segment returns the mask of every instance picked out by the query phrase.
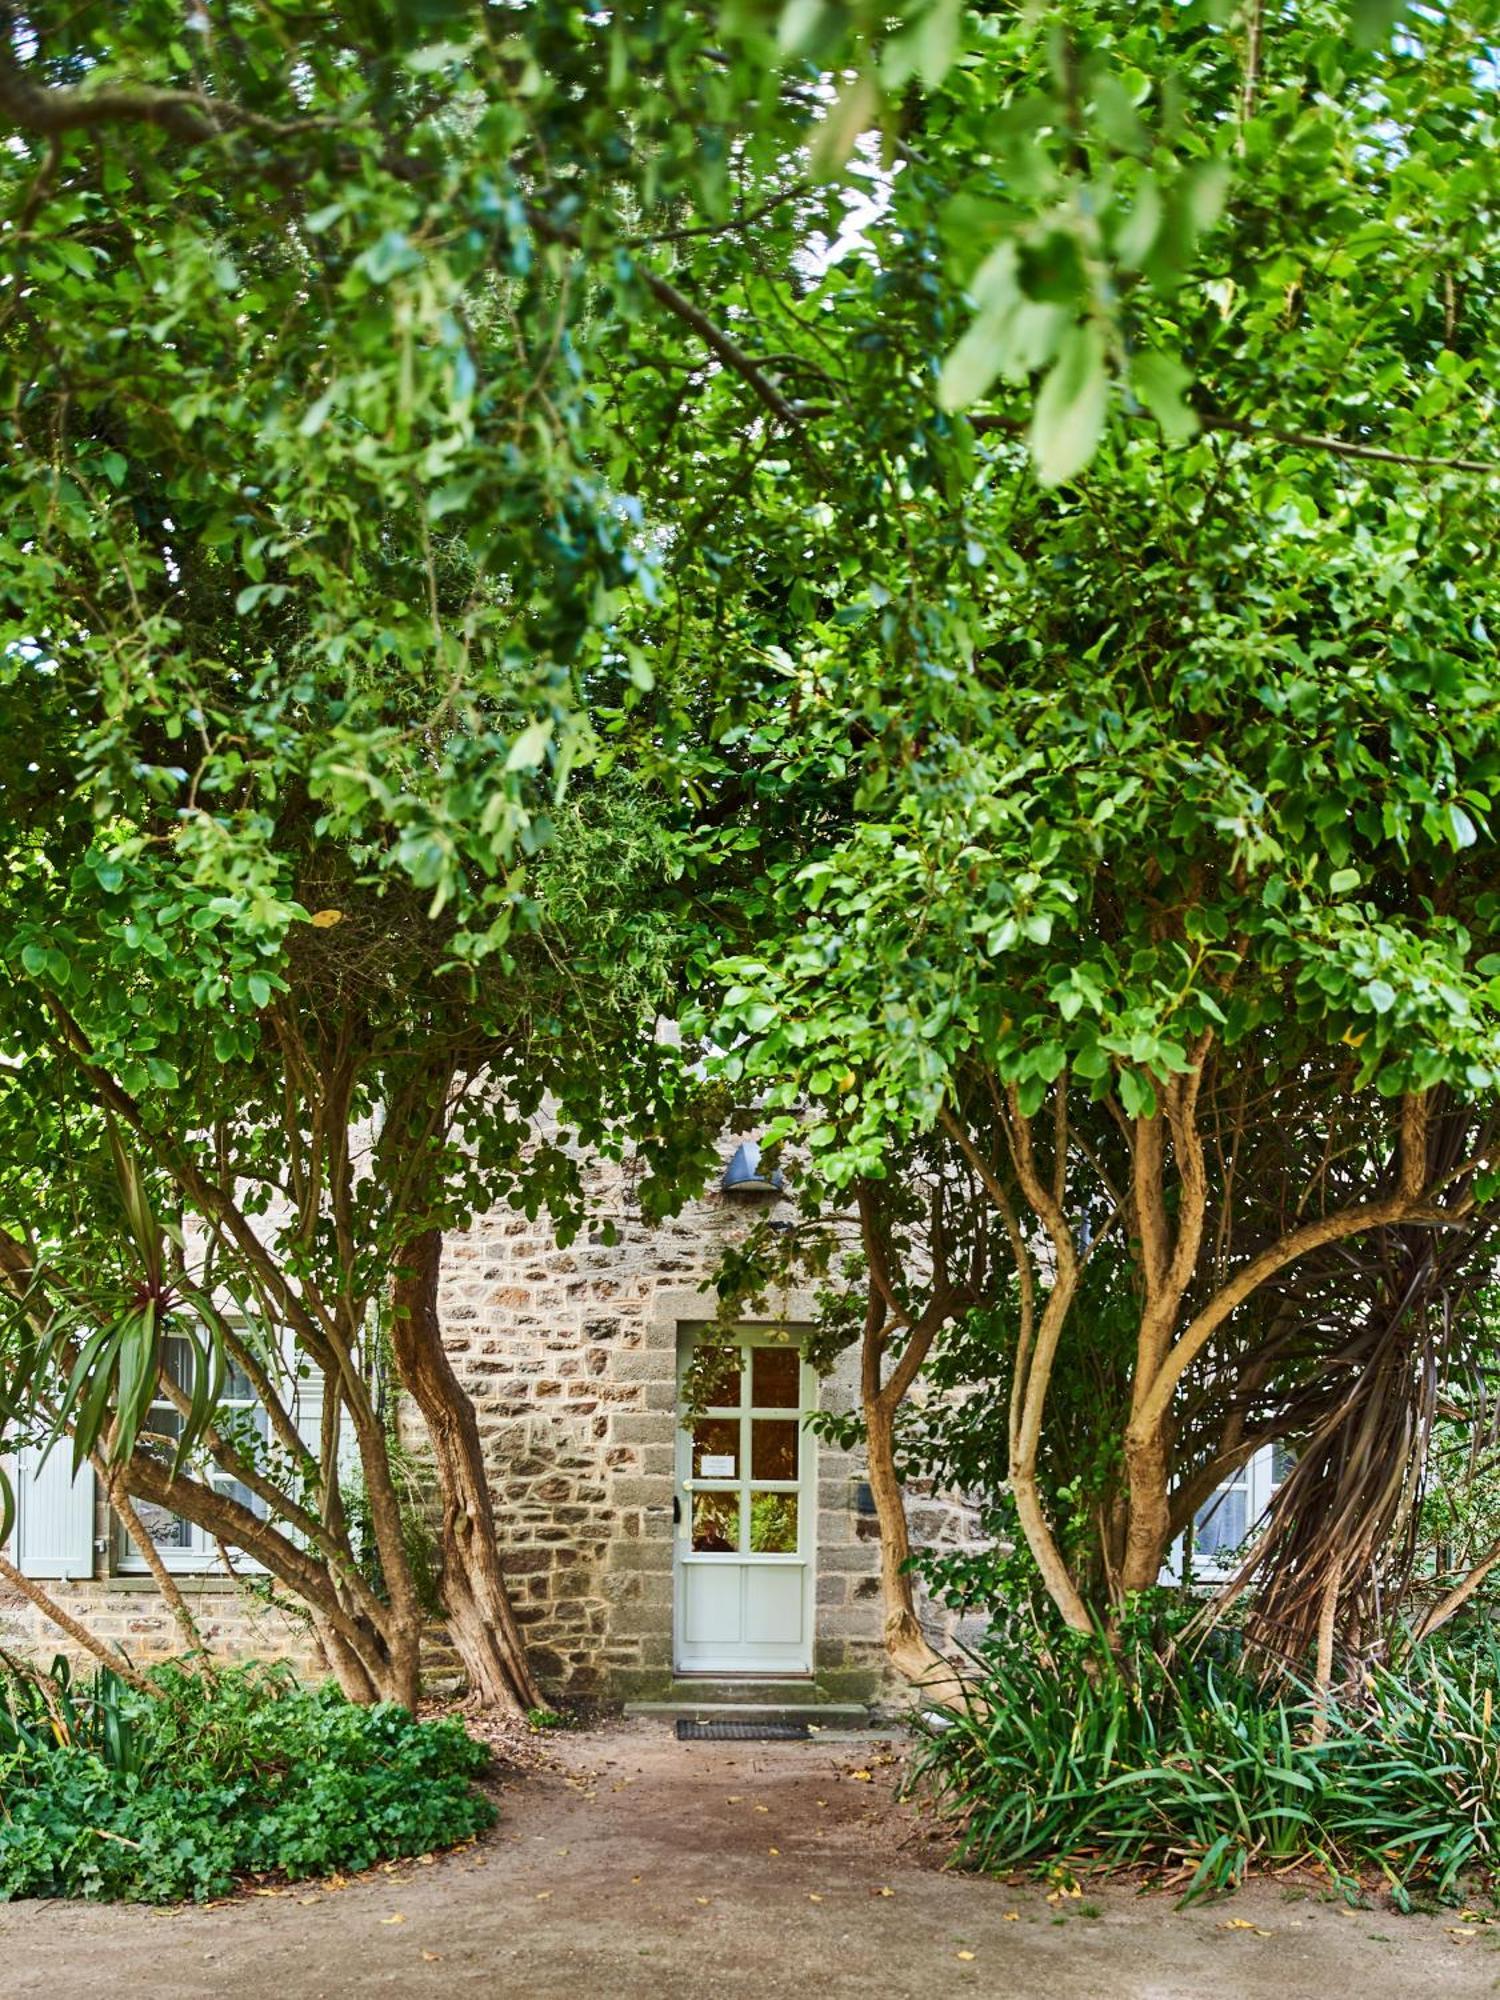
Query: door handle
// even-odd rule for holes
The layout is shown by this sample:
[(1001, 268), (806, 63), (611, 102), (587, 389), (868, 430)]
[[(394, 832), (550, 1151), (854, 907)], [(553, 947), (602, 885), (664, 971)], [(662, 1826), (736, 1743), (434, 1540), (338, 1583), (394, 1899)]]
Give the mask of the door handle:
[(682, 1517), (680, 1496), (673, 1494), (673, 1522), (674, 1526), (680, 1525)]

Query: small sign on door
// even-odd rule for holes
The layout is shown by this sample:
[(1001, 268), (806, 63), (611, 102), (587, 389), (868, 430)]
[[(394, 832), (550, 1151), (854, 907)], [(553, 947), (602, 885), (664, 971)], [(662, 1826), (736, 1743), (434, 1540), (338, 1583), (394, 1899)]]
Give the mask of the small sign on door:
[(736, 1458), (731, 1455), (721, 1455), (705, 1454), (699, 1458), (699, 1477), (733, 1479), (736, 1474)]

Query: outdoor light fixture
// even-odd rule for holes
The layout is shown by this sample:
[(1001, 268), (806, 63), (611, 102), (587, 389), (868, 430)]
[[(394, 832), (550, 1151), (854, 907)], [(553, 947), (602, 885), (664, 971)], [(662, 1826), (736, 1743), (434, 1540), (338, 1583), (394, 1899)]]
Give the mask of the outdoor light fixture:
[(720, 1183), (721, 1194), (738, 1200), (777, 1199), (784, 1194), (783, 1176), (778, 1169), (769, 1175), (762, 1173), (760, 1165), (760, 1148), (754, 1140), (744, 1140), (737, 1148), (726, 1168)]

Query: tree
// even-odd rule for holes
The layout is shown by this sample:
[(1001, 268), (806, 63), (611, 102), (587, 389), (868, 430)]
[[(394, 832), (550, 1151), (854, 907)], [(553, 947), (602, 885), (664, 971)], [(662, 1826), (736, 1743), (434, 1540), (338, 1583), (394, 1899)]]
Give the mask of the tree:
[[(787, 676), (794, 723), (779, 740), (762, 724), (761, 792), (823, 788), (848, 816), (775, 864), (752, 944), (725, 961), (727, 1071), (770, 1085), (775, 1102), (811, 1102), (814, 1171), (836, 1189), (907, 1172), (915, 1145), (944, 1144), (986, 1194), (991, 1242), (1010, 1246), (1007, 1475), (1029, 1548), (1064, 1621), (1087, 1632), (1155, 1583), (1168, 1542), (1221, 1476), (1286, 1419), (1293, 1331), (1319, 1365), (1305, 1283), (1347, 1244), (1366, 1255), (1468, 1226), (1492, 1201), (1497, 906), (1491, 826), (1498, 693), (1488, 633), (1494, 537), (1478, 380), (1493, 353), (1494, 255), (1487, 225), (1449, 199), (1433, 161), (1484, 108), (1472, 16), (1424, 24), (1397, 47), (1360, 52), (1318, 8), (1298, 8), (1237, 68), (1207, 24), (1186, 14), (1161, 33), (1196, 80), (1184, 116), (1211, 147), (1225, 200), (1169, 286), (1131, 284), (1109, 309), (1133, 353), (1190, 356), (1192, 401), (1116, 405), (1093, 358), (1027, 419), (1033, 318), (1056, 323), (1089, 260), (1015, 220), (1035, 191), (1022, 151), (1038, 120), (1028, 67), (998, 38), (924, 107), (924, 140), (1004, 100), (1015, 143), (974, 166), (1001, 241), (975, 297), (1000, 364), (935, 400), (977, 407), (949, 431), (913, 397), (905, 475), (922, 499), (895, 572), (842, 588)], [(1116, 1436), (1120, 1491), (1084, 1568), (1060, 1549), (1038, 1482), (1054, 1376), (1098, 1261), (1113, 1261), (1134, 1317)], [(1104, 11), (1069, 16), (1077, 73), (1098, 103), (1122, 87), (1154, 105), (1158, 64), (1117, 68), (1132, 37), (1159, 33)], [(1146, 147), (1080, 126), (1046, 137), (1039, 173), (1123, 198)], [(892, 284), (912, 245), (943, 243), (921, 169), (899, 176), (865, 254)], [(1068, 411), (1088, 440), (1040, 491), (1020, 474), (1020, 434)], [(914, 1273), (869, 1277), (889, 1313), (936, 1266), (930, 1229)]]
[[(423, 1605), (408, 1553), (379, 1394), (383, 1365), (424, 1416), (443, 1503), (440, 1600), (476, 1687), (511, 1702), (535, 1699), (505, 1599), (473, 1415), (444, 1358), (434, 1305), (440, 1229), (507, 1197), (571, 1221), (578, 1142), (612, 1143), (625, 1116), (665, 1180), (703, 1168), (702, 1141), (673, 1135), (669, 1061), (651, 1039), (663, 986), (662, 851), (641, 791), (606, 774), (653, 675), (623, 626), (656, 592), (652, 536), (617, 469), (632, 411), (602, 413), (595, 361), (652, 312), (781, 422), (791, 407), (703, 309), (630, 253), (641, 229), (735, 234), (735, 177), (795, 153), (812, 114), (781, 99), (779, 60), (764, 22), (728, 38), (686, 6), (630, 23), (559, 5), (514, 24), (464, 7), (354, 6), (292, 18), (249, 5), (141, 5), (0, 13), (0, 108), (13, 131), (0, 183), (10, 281), (0, 316), (6, 534), (0, 550), (0, 704), (8, 737), (30, 748), (3, 776), (0, 862), (6, 1279), (18, 1301), (12, 1414), (106, 1460), (132, 1490), (252, 1552), (308, 1605), (346, 1686), (412, 1699)], [(260, 1466), (203, 1405), (225, 1353), (258, 1384), (280, 1456)], [(182, 1420), (258, 1505), (141, 1446), (150, 1397), (185, 1398)], [(285, 1409), (285, 1370), (312, 1366), (323, 1386), (321, 1453), (310, 1464)], [(131, 1251), (104, 1170), (107, 1119), (122, 1135), (138, 1228)], [(163, 1341), (201, 1322), (213, 1337), (192, 1387), (170, 1379)], [(355, 1534), (341, 1444), (352, 1435), (371, 1547)], [(593, 759), (599, 782), (567, 807), (567, 778)], [(561, 1126), (533, 1144), (544, 1103)]]
[[(537, 1700), (505, 1594), (477, 1424), (444, 1351), (435, 1303), (441, 1232), (500, 1199), (548, 1209), (565, 1235), (579, 1214), (578, 1142), (612, 1145), (611, 1117), (656, 1108), (662, 1164), (673, 1161), (669, 1085), (648, 1032), (666, 928), (635, 900), (656, 887), (649, 830), (624, 804), (579, 797), (553, 856), (533, 871), (528, 928), (483, 980), (452, 960), (452, 927), (312, 836), (300, 802), (266, 834), (284, 869), (284, 926), (272, 949), (247, 960), (234, 897), (194, 881), (156, 820), (110, 822), (111, 861), (100, 861), (89, 822), (47, 825), (47, 864), (9, 877), (6, 920), (23, 966), (1, 1001), (11, 1068), (0, 1101), (0, 1242), (9, 1289), (31, 1309), (5, 1380), (11, 1418), (72, 1439), (76, 1459), (102, 1451), (129, 1494), (197, 1521), (215, 1538), (256, 1558), (309, 1609), (328, 1656), (352, 1692), (413, 1700), (422, 1624), (440, 1610), (475, 1688), (495, 1700)], [(392, 1395), (410, 1395), (426, 1431), (441, 1510), (431, 1604), (412, 1565), (407, 1512), (393, 1468)], [(212, 1364), (228, 1360), (250, 1381), (271, 1423), (265, 1449), (223, 1419)], [(183, 1418), (182, 1448), (166, 1457), (145, 1433), (149, 1405), (169, 1399)], [(310, 1368), (319, 1387), (318, 1452), (300, 1438), (290, 1403)], [(175, 1335), (200, 1349), (191, 1380), (172, 1376), (165, 1343)], [(190, 1470), (183, 1451), (203, 1440), (213, 1463)], [(105, 1144), (113, 1132), (119, 1157), (118, 1193)], [(681, 1125), (682, 1167), (692, 1156), (692, 1127)]]

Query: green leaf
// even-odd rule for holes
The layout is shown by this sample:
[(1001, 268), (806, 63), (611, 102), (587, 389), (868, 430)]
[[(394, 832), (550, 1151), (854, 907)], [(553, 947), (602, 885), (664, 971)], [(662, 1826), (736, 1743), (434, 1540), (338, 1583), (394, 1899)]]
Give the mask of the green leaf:
[(1131, 356), (1130, 379), (1135, 392), (1157, 421), (1168, 443), (1183, 443), (1196, 435), (1200, 427), (1199, 418), (1185, 400), (1185, 391), (1191, 386), (1192, 374), (1177, 358), (1156, 352), (1143, 351)]
[(1406, 11), (1407, 0), (1351, 0), (1351, 10), (1353, 37), (1359, 48), (1372, 49), (1386, 42)]
[(1098, 327), (1090, 323), (1073, 327), (1064, 334), (1056, 360), (1046, 376), (1037, 399), (1030, 434), (1031, 451), (1039, 482), (1049, 488), (1075, 477), (1090, 463), (1101, 440), (1107, 407), (1108, 384), (1103, 337)]
[(938, 402), (944, 410), (952, 412), (968, 407), (987, 391), (999, 371), (1002, 358), (999, 326), (995, 314), (977, 316), (946, 358), (940, 372), (937, 391)]
[(1395, 1006), (1397, 997), (1395, 990), (1388, 982), (1382, 979), (1376, 979), (1369, 982), (1364, 989), (1364, 995), (1375, 1013), (1383, 1015), (1391, 1011)]
[(809, 165), (814, 179), (831, 180), (842, 171), (860, 136), (875, 119), (879, 106), (879, 91), (873, 75), (862, 73), (844, 86), (815, 131), (809, 150)]
[(511, 744), (506, 758), (505, 769), (512, 772), (535, 768), (544, 761), (554, 730), (554, 722), (550, 719), (542, 719), (532, 723), (519, 733)]

